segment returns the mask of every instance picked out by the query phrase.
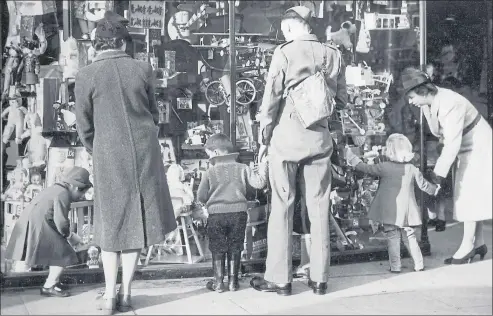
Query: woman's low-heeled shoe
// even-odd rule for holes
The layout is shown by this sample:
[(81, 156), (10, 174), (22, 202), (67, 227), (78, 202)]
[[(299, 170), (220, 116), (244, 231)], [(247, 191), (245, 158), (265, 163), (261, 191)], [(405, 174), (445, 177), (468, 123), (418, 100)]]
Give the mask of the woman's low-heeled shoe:
[(122, 295), (118, 294), (117, 297), (116, 309), (120, 312), (127, 312), (131, 310), (132, 310), (131, 301), (131, 296), (129, 295)]

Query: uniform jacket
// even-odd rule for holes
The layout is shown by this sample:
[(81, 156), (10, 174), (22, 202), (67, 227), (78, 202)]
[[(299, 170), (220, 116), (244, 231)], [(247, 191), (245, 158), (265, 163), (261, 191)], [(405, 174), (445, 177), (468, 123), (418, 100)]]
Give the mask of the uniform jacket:
[(438, 92), (433, 102), (430, 107), (424, 107), (423, 112), (432, 133), (436, 136), (440, 138), (443, 143), (443, 149), (436, 163), (434, 170), (435, 174), (442, 177), (446, 177), (450, 168), (460, 152), (470, 150), (467, 146), (463, 146), (463, 131), (468, 125), (472, 123), (479, 114), (475, 107), (465, 98), (459, 94), (444, 88), (438, 88)]
[(6, 251), (6, 258), (16, 260), (24, 260), (28, 266), (43, 265), (65, 266), (79, 263), (75, 252), (66, 239), (70, 234), (70, 223), (68, 216), (70, 209), (71, 200), (69, 192), (66, 187), (56, 184), (47, 188), (37, 195), (31, 202), (22, 212), (16, 224), (13, 229)]
[(158, 141), (158, 125), (159, 115), (155, 99), (153, 83), (152, 68), (148, 63), (134, 60), (124, 52), (116, 51), (107, 51), (99, 54), (91, 64), (81, 69), (78, 73), (75, 87), (77, 128), (81, 141), (93, 157), (94, 171), (95, 217), (94, 221), (95, 241), (104, 251), (116, 251), (128, 249), (138, 249), (163, 241), (166, 234), (176, 228), (176, 223)]
[(276, 48), (273, 55), (266, 82), (262, 103), (258, 117), (260, 124), (259, 143), (268, 145), (288, 160), (297, 161), (305, 157), (326, 153), (332, 149), (332, 143), (328, 126), (328, 122), (322, 122), (308, 129), (302, 126), (294, 110), (293, 104), (283, 98), (285, 92), (316, 72), (323, 63), (324, 56), (327, 56), (327, 64), (328, 82), (329, 88), (334, 92), (337, 108), (345, 107), (347, 102), (347, 95), (345, 79), (345, 66), (340, 53), (336, 47), (320, 43), (314, 34), (308, 34), (283, 44)]
[(388, 161), (372, 165), (365, 164), (357, 157), (348, 162), (357, 170), (364, 173), (380, 177), (379, 186), (375, 197), (372, 202), (368, 217), (373, 220), (385, 224), (394, 225), (401, 227), (417, 226), (421, 224), (421, 213), (416, 201), (414, 187), (415, 182), (421, 190), (431, 195), (435, 193), (437, 186), (427, 181), (419, 170), (414, 165), (407, 163), (399, 163)]

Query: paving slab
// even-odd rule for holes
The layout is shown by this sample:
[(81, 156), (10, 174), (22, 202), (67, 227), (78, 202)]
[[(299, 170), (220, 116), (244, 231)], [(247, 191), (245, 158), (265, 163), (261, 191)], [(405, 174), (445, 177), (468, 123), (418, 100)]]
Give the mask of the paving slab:
[(27, 315), (28, 311), (25, 306), (21, 296), (20, 297), (19, 292), (14, 292), (10, 293), (2, 293), (0, 296), (1, 310), (0, 314), (5, 315)]
[(491, 315), (493, 314), (493, 310), (492, 305), (487, 305), (489, 306), (484, 306), (472, 307), (462, 308), (458, 310), (463, 314), (472, 315)]

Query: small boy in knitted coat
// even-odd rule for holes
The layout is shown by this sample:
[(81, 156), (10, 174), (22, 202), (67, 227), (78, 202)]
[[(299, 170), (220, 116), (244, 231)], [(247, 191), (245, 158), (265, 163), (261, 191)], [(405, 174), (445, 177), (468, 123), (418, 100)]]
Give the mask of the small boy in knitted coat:
[[(205, 145), (205, 150), (210, 159), (211, 167), (204, 173), (197, 192), (198, 201), (206, 205), (209, 215), (206, 229), (209, 240), (209, 247), (212, 254), (214, 275), (214, 280), (207, 282), (207, 288), (212, 291), (223, 292), (228, 289), (235, 292), (239, 287), (238, 276), (240, 268), (241, 252), (243, 248), (244, 238), (247, 221), (247, 202), (246, 193), (248, 185), (261, 190), (267, 184), (267, 164), (261, 164), (257, 169), (252, 169), (247, 165), (237, 162), (238, 153), (234, 151), (234, 146), (225, 134), (215, 134), (208, 139)], [(225, 271), (225, 260), (229, 265), (228, 286), (227, 288), (223, 282)]]

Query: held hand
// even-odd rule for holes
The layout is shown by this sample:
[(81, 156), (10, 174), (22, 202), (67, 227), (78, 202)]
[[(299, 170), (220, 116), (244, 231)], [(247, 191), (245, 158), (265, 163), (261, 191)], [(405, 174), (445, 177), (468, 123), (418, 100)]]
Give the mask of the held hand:
[(438, 185), (442, 185), (445, 179), (442, 177), (435, 174), (435, 172), (432, 172), (430, 177), (432, 182)]

